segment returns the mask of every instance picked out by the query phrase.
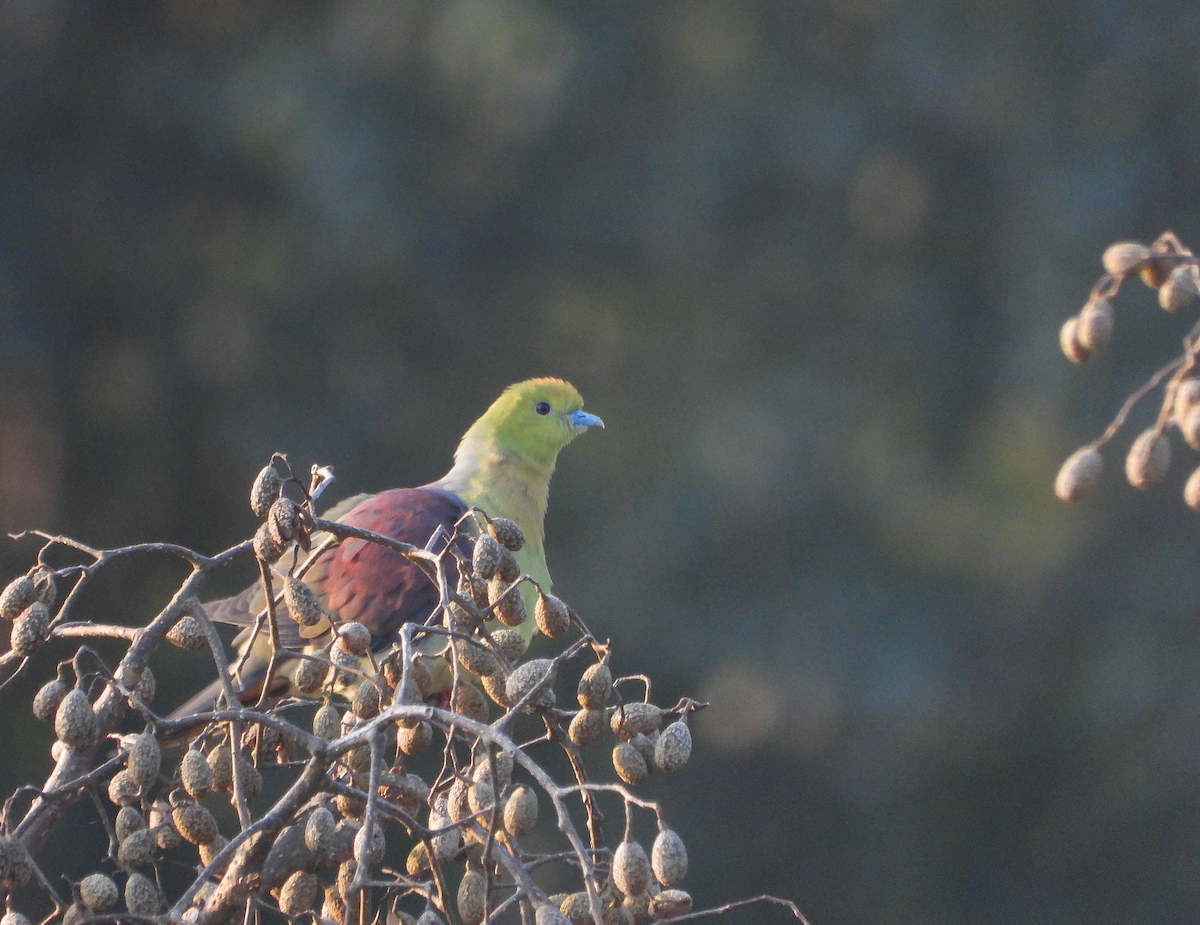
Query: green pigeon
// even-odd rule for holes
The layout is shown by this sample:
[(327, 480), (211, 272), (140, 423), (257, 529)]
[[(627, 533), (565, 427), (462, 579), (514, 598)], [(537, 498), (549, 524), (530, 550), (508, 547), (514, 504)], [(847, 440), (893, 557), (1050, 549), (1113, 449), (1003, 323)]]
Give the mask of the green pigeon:
[[(556, 378), (535, 378), (510, 386), (467, 431), (456, 449), (453, 467), (441, 479), (420, 487), (395, 489), (347, 498), (321, 516), (385, 535), (424, 548), (439, 527), (450, 530), (470, 508), (479, 508), (490, 517), (513, 520), (524, 532), (525, 544), (514, 554), (522, 571), (549, 593), (551, 583), (544, 552), (544, 518), (548, 503), (549, 485), (560, 451), (577, 436), (593, 427), (604, 428), (601, 418), (582, 410), (583, 400), (572, 384)], [(365, 540), (349, 539), (324, 554), (304, 576), (326, 611), (338, 621), (357, 621), (370, 629), (372, 652), (383, 652), (399, 641), (399, 627), (408, 622), (423, 622), (438, 604), (438, 591), (426, 574), (399, 553)], [(259, 581), (236, 596), (203, 604), (208, 615), (215, 621), (251, 627), (266, 603)], [(277, 622), (283, 645), (296, 648), (323, 644), (328, 638), (328, 623), (303, 632), (280, 601)], [(258, 698), (270, 653), (266, 632), (262, 632), (240, 675), (244, 698)], [(211, 709), (221, 688), (215, 683), (175, 711), (176, 716)], [(532, 614), (538, 591), (525, 582), (521, 589)], [(518, 628), (527, 638), (535, 631), (534, 620), (528, 619)], [(234, 640), (241, 650), (248, 642), (250, 629)], [(286, 689), (286, 678), (277, 677), (271, 687)], [(280, 673), (294, 672), (294, 664)]]

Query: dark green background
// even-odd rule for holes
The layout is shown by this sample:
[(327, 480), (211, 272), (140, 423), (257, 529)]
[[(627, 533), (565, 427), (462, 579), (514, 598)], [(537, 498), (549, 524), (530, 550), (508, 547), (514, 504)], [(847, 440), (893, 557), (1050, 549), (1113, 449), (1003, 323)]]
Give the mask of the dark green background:
[[(97, 545), (168, 539), (213, 552), (250, 535), (247, 485), (273, 449), (337, 467), (339, 494), (426, 482), (446, 470), (458, 436), (506, 384), (535, 374), (569, 377), (607, 424), (561, 457), (547, 529), (556, 589), (617, 646), (619, 669), (655, 673), (663, 701), (691, 692), (715, 702), (695, 723), (697, 749), (689, 769), (655, 788), (692, 850), (690, 886), (703, 905), (766, 891), (794, 898), (815, 925), (1200, 922), (1200, 696), (1195, 517), (1177, 498), (1189, 464), (1181, 444), (1169, 485), (1142, 495), (1120, 482), (1121, 438), (1096, 498), (1067, 510), (1050, 493), (1059, 460), (1100, 431), (1125, 394), (1175, 350), (1189, 320), (1164, 316), (1141, 286), (1122, 296), (1113, 350), (1082, 370), (1057, 354), (1056, 329), (1084, 300), (1106, 243), (1172, 228), (1197, 245), (1198, 8), (1194, 3), (1054, 2), (537, 2), (529, 0), (118, 3), (3, 0), (0, 28), (0, 528), (52, 528)], [(125, 568), (88, 600), (94, 619), (147, 620), (180, 574)], [(5, 789), (46, 771), (50, 733), (4, 695)], [(163, 704), (198, 685), (163, 663)], [(6, 575), (28, 566), (33, 547), (13, 544), (4, 555)], [(757, 909), (736, 922), (784, 922), (784, 912)]]

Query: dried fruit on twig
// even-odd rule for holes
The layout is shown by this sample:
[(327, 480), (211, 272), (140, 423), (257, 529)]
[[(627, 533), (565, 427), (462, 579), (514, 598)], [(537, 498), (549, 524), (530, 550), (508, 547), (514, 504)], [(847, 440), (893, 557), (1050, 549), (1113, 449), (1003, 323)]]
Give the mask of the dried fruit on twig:
[(550, 904), (543, 904), (536, 907), (535, 915), (535, 925), (572, 925), (571, 920), (558, 908)]
[(40, 601), (35, 601), (27, 607), (13, 623), (10, 639), (10, 647), (15, 654), (23, 658), (33, 656), (45, 641), (50, 621), (50, 614), (45, 604)]
[(157, 886), (153, 880), (143, 874), (135, 872), (129, 876), (124, 892), (126, 908), (132, 915), (151, 916), (158, 914), (162, 906), (162, 900)]
[(538, 803), (536, 793), (525, 786), (519, 786), (513, 790), (505, 804), (503, 816), (503, 822), (505, 830), (514, 836), (524, 835), (536, 825), (538, 814)]
[(514, 705), (540, 685), (544, 685), (526, 706), (526, 711), (531, 712), (538, 709), (548, 709), (553, 707), (555, 702), (554, 692), (550, 686), (553, 682), (556, 670), (553, 661), (549, 659), (532, 659), (515, 668), (506, 683), (506, 695)]
[(460, 917), (465, 925), (480, 925), (483, 921), (485, 913), (486, 897), (486, 878), (482, 872), (472, 869), (468, 869), (461, 880), (457, 893), (457, 906)]
[(1156, 428), (1150, 428), (1138, 436), (1132, 445), (1126, 460), (1126, 472), (1129, 483), (1138, 489), (1146, 489), (1160, 482), (1167, 473), (1170, 463), (1170, 446), (1168, 438)]
[(1151, 255), (1150, 249), (1140, 243), (1127, 241), (1112, 244), (1105, 251), (1102, 257), (1103, 266), (1108, 273), (1119, 278), (1123, 278), (1140, 269), (1143, 264)]
[(123, 842), (133, 833), (147, 828), (147, 823), (144, 815), (138, 806), (131, 805), (123, 805), (118, 813), (114, 824), (114, 828), (118, 842)]
[(656, 880), (665, 887), (675, 887), (685, 879), (688, 868), (688, 860), (686, 848), (681, 837), (672, 829), (662, 828), (659, 833), (652, 847), (651, 856), (652, 867)]
[(1090, 354), (1103, 348), (1110, 341), (1115, 323), (1115, 316), (1111, 303), (1107, 299), (1097, 298), (1086, 305), (1080, 313), (1075, 335), (1079, 345)]
[(649, 769), (644, 758), (634, 745), (627, 741), (622, 741), (614, 748), (612, 757), (614, 768), (623, 781), (635, 786), (643, 782), (649, 775)]
[(624, 704), (615, 708), (610, 721), (613, 732), (621, 738), (627, 739), (638, 733), (646, 735), (658, 730), (663, 713), (662, 708), (650, 703), (635, 702)]
[(272, 564), (278, 561), (286, 550), (287, 544), (280, 542), (272, 531), (268, 523), (263, 523), (257, 530), (253, 539), (253, 547), (256, 557), (268, 564)]
[(1060, 329), (1059, 339), (1062, 352), (1071, 361), (1078, 364), (1086, 362), (1091, 357), (1091, 351), (1084, 347), (1081, 343), (1078, 336), (1079, 316), (1072, 316), (1065, 321)]
[(314, 626), (322, 621), (326, 615), (314, 591), (307, 584), (295, 577), (290, 575), (285, 577), (283, 589), (283, 600), (291, 617), (299, 624), (306, 627)]
[(473, 641), (459, 640), (456, 644), (459, 662), (468, 671), (480, 677), (492, 675), (499, 671), (501, 667), (499, 662), (491, 651), (481, 643)]
[(304, 871), (295, 871), (280, 888), (279, 899), (279, 907), (281, 912), (290, 917), (299, 916), (314, 910), (321, 885), (317, 878), (312, 874)]
[(126, 761), (128, 774), (141, 789), (146, 790), (156, 782), (161, 768), (161, 750), (158, 742), (153, 733), (147, 731), (132, 737), (128, 743), (128, 755)]
[(19, 839), (9, 836), (0, 836), (0, 888), (12, 891), (23, 888), (30, 880), (33, 868), (25, 846)]
[(422, 721), (409, 725), (399, 724), (397, 731), (397, 740), (399, 748), (405, 755), (414, 756), (420, 754), (428, 747), (432, 740), (432, 726), (427, 722)]
[(32, 710), (35, 717), (44, 722), (51, 721), (63, 699), (70, 689), (65, 680), (60, 676), (42, 686), (35, 696), (32, 706)]
[(664, 889), (651, 900), (651, 911), (656, 919), (672, 918), (686, 914), (692, 909), (692, 899), (688, 893), (679, 889)]
[(569, 611), (563, 601), (553, 595), (540, 592), (535, 607), (535, 619), (540, 632), (551, 639), (563, 635), (570, 629), (571, 623)]
[(568, 734), (573, 743), (580, 746), (586, 745), (596, 741), (607, 728), (607, 720), (603, 710), (584, 708), (575, 714), (569, 725)]
[(1193, 265), (1183, 264), (1174, 269), (1159, 289), (1158, 294), (1160, 305), (1164, 310), (1173, 313), (1179, 312), (1190, 304), (1199, 295), (1194, 273)]
[(125, 867), (143, 867), (151, 864), (158, 848), (156, 832), (149, 828), (132, 832), (120, 843), (118, 854), (118, 862)]
[(166, 638), (173, 644), (185, 650), (197, 650), (203, 648), (208, 640), (199, 620), (191, 614), (184, 614), (166, 634)]
[(495, 539), (488, 534), (481, 534), (475, 541), (472, 557), (472, 569), (474, 576), (489, 582), (496, 574), (500, 564), (501, 547)]
[(300, 693), (311, 694), (315, 693), (321, 689), (325, 683), (329, 670), (329, 664), (315, 657), (301, 658), (294, 674), (294, 681), (296, 688)]
[(55, 730), (57, 738), (73, 749), (87, 749), (94, 745), (98, 737), (97, 719), (91, 704), (85, 692), (77, 686), (64, 697), (55, 714)]
[(1055, 492), (1059, 499), (1068, 503), (1076, 503), (1092, 492), (1098, 482), (1103, 466), (1103, 459), (1099, 451), (1095, 447), (1087, 446), (1078, 450), (1067, 459), (1060, 469), (1056, 479)]
[(273, 466), (269, 464), (260, 471), (255, 479), (250, 492), (250, 508), (257, 517), (266, 517), (275, 501), (280, 497), (283, 485), (283, 481)]
[(11, 581), (0, 594), (0, 618), (11, 621), (16, 619), (28, 606), (38, 599), (37, 590), (33, 580), (27, 575), (22, 575)]
[(110, 779), (107, 789), (107, 794), (111, 802), (119, 806), (123, 806), (137, 802), (142, 794), (142, 789), (127, 770), (120, 770)]
[(517, 663), (527, 650), (529, 641), (524, 638), (519, 631), (509, 628), (499, 628), (491, 632), (492, 639), (499, 651), (510, 665)]
[(612, 675), (607, 663), (597, 663), (592, 665), (585, 671), (578, 684), (577, 693), (578, 701), (582, 707), (594, 710), (602, 709), (607, 701), (612, 688)]
[(655, 744), (654, 753), (654, 764), (660, 770), (667, 772), (674, 772), (685, 766), (690, 757), (692, 746), (690, 730), (683, 720), (676, 720), (664, 729)]
[(464, 681), (455, 685), (451, 698), (450, 707), (452, 711), (468, 718), (481, 722), (487, 722), (487, 704), (482, 694), (470, 683)]
[(488, 522), (488, 531), (495, 540), (506, 549), (513, 552), (517, 552), (524, 546), (525, 540), (524, 533), (518, 524), (511, 520), (505, 518), (495, 517)]
[(310, 813), (305, 823), (304, 840), (307, 847), (311, 850), (318, 853), (325, 853), (332, 846), (336, 827), (336, 822), (330, 808), (321, 804)]
[(612, 863), (612, 877), (618, 888), (626, 895), (635, 895), (646, 891), (650, 883), (651, 865), (644, 849), (636, 841), (623, 840), (614, 852)]
[(498, 575), (489, 582), (489, 599), (494, 606), (493, 615), (502, 623), (511, 628), (523, 624), (527, 618), (527, 607), (520, 587), (511, 588), (511, 582)]
[(217, 823), (211, 812), (205, 807), (190, 800), (176, 802), (172, 809), (172, 820), (177, 830), (184, 839), (197, 846), (211, 844), (218, 835)]
[(116, 883), (109, 877), (102, 873), (93, 873), (83, 878), (79, 883), (80, 900), (94, 911), (104, 911), (113, 907), (118, 901), (120, 894)]

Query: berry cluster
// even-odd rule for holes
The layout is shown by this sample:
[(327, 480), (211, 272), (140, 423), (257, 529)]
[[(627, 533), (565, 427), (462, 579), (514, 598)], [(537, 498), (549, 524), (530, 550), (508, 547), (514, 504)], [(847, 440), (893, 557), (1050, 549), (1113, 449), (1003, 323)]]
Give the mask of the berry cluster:
[[(1076, 451), (1061, 465), (1054, 489), (1061, 500), (1072, 504), (1089, 495), (1099, 481), (1103, 465), (1102, 448), (1117, 434), (1135, 405), (1165, 382), (1159, 415), (1154, 425), (1137, 436), (1127, 453), (1125, 470), (1129, 483), (1142, 490), (1161, 482), (1169, 470), (1172, 454), (1168, 431), (1175, 428), (1190, 447), (1200, 452), (1200, 376), (1195, 375), (1200, 347), (1200, 323), (1184, 337), (1182, 355), (1163, 367), (1129, 397), (1102, 436)], [(1195, 256), (1170, 232), (1163, 233), (1150, 247), (1134, 242), (1117, 242), (1106, 249), (1102, 260), (1106, 273), (1097, 281), (1083, 310), (1066, 321), (1060, 330), (1060, 344), (1066, 357), (1081, 364), (1108, 344), (1114, 330), (1115, 316), (1112, 302), (1124, 281), (1135, 276), (1157, 291), (1161, 307), (1176, 314), (1200, 296), (1200, 273)], [(1200, 511), (1200, 466), (1186, 480), (1183, 496), (1189, 506)]]
[[(687, 848), (658, 805), (631, 791), (652, 773), (683, 770), (693, 749), (688, 718), (703, 705), (686, 698), (668, 709), (651, 703), (648, 676), (614, 677), (611, 646), (598, 641), (573, 609), (522, 574), (513, 555), (525, 542), (518, 525), (474, 511), (423, 549), (314, 515), (320, 469), (309, 488), (275, 470), (279, 456), (256, 478), (250, 504), (263, 523), (254, 538), (212, 557), (162, 543), (102, 551), (46, 534), (36, 565), (0, 593), (0, 617), (12, 622), (11, 649), (0, 657), (9, 679), (36, 667), (42, 647), (52, 638), (84, 641), (34, 697), (33, 713), (54, 727), (56, 768), (44, 785), (20, 788), (5, 804), (0, 824), (0, 889), (8, 903), (1, 925), (28, 925), (25, 909), (74, 925), (99, 917), (224, 925), (264, 914), (334, 925), (535, 922), (539, 925), (642, 925), (690, 915)], [(424, 624), (405, 624), (382, 648), (361, 623), (339, 622), (302, 578), (328, 548), (350, 539), (387, 545), (421, 567), (438, 588), (439, 605)], [(231, 666), (198, 595), (207, 576), (232, 560), (250, 554), (259, 562), (264, 604), (245, 650), (262, 637), (270, 646), (269, 676), (288, 679), (284, 689), (268, 684), (252, 696), (236, 688), (240, 660)], [(131, 627), (80, 619), (88, 585), (96, 573), (118, 559), (155, 552), (184, 559), (193, 573), (147, 626)], [(163, 641), (185, 649), (210, 649), (224, 690), (211, 708), (176, 717), (158, 714), (150, 658)], [(41, 872), (36, 856), (63, 837), (69, 807), (89, 794), (109, 837), (107, 846), (66, 894)], [(526, 585), (535, 589), (532, 620), (557, 653), (528, 659)], [(85, 643), (93, 638), (121, 639), (128, 645), (115, 668)], [(307, 644), (286, 649), (279, 641), (284, 623), (294, 621)], [(593, 779), (588, 767), (606, 754), (617, 780)], [(548, 769), (554, 752), (565, 755), (571, 777), (557, 780)], [(621, 818), (616, 843), (607, 839), (605, 810)], [(573, 689), (579, 708), (559, 706), (563, 685)], [(49, 563), (69, 553), (85, 561), (55, 567)], [(609, 734), (611, 753), (592, 747)], [(56, 610), (58, 584), (70, 586)], [(653, 818), (653, 840), (639, 840)], [(181, 882), (175, 870), (198, 870)]]

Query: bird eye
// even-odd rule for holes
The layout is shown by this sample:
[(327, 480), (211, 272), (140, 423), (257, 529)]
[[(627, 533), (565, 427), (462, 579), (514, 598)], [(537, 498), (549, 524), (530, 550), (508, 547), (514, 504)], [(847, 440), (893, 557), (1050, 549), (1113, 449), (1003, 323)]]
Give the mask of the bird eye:
[(540, 415), (546, 415), (550, 413), (551, 409), (551, 405), (545, 401), (539, 401), (535, 406), (535, 411)]

